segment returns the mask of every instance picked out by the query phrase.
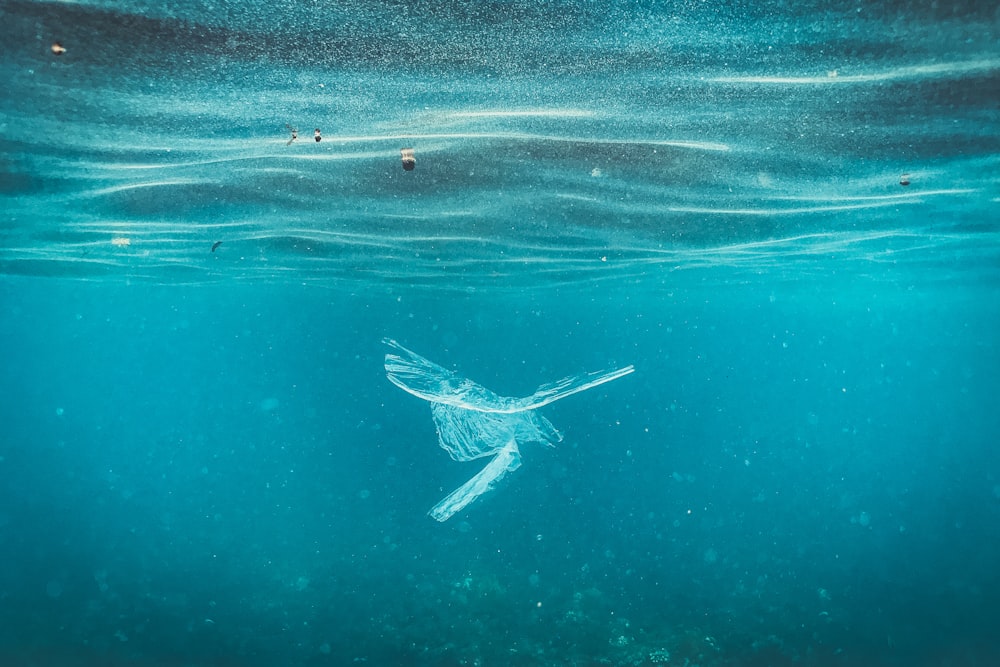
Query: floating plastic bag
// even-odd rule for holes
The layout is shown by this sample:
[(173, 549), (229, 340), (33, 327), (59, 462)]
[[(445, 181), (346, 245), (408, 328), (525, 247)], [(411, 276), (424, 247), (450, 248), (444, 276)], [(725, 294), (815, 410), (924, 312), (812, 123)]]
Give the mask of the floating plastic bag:
[(385, 343), (395, 350), (385, 355), (385, 366), (388, 379), (403, 390), (430, 402), (440, 446), (456, 461), (468, 461), (487, 456), (494, 457), (483, 470), (431, 509), (430, 515), (438, 521), (444, 521), (493, 488), (507, 473), (517, 469), (521, 462), (518, 445), (531, 441), (551, 445), (561, 440), (561, 436), (547, 418), (533, 411), (554, 401), (630, 374), (635, 370), (631, 365), (620, 369), (569, 377), (540, 387), (533, 395), (522, 398), (503, 397), (420, 356), (391, 339), (384, 339)]

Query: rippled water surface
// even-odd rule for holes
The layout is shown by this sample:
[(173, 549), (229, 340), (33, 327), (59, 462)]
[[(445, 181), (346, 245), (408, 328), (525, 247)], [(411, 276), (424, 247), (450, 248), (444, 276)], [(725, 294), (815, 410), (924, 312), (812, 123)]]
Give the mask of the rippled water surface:
[[(999, 68), (995, 13), (978, 5), (945, 9), (761, 5), (534, 3), (303, 3), (285, 7), (247, 3), (10, 3), (4, 3), (4, 217), (0, 267), (5, 273), (178, 282), (257, 280), (418, 284), (461, 289), (630, 279), (722, 264), (750, 273), (774, 269), (793, 274), (839, 268), (877, 274), (885, 264), (993, 276), (999, 255), (996, 229)], [(414, 149), (416, 169), (401, 169), (400, 148)], [(942, 255), (961, 258), (962, 268), (939, 264)]]

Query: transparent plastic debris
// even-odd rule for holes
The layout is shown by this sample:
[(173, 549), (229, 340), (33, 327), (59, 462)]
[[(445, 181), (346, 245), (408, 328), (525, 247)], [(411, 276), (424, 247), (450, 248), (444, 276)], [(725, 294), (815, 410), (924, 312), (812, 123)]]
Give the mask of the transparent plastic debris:
[(516, 441), (512, 439), (503, 447), (497, 451), (493, 459), (476, 475), (441, 501), (430, 510), (429, 515), (438, 521), (443, 522), (472, 502), (481, 495), (494, 488), (504, 476), (520, 467), (521, 459)]
[(468, 461), (489, 456), (494, 457), (479, 473), (436, 505), (429, 513), (433, 518), (443, 522), (497, 485), (506, 474), (517, 469), (521, 463), (519, 446), (527, 442), (538, 442), (550, 446), (563, 439), (549, 420), (534, 411), (555, 401), (630, 374), (635, 370), (633, 366), (569, 377), (541, 386), (530, 396), (519, 398), (501, 396), (418, 355), (391, 339), (384, 339), (393, 350), (385, 356), (385, 367), (388, 379), (398, 387), (431, 403), (432, 416), (437, 428), (440, 446), (456, 461)]

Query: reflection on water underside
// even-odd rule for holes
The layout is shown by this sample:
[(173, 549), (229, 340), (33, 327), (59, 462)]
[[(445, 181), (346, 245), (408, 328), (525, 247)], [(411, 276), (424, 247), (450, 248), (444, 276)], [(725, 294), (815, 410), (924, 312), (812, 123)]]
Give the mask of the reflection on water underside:
[[(6, 11), (5, 98), (2, 103), (4, 224), (0, 231), (0, 273), (179, 282), (238, 280), (387, 282), (473, 289), (652, 278), (694, 268), (733, 267), (746, 274), (778, 271), (789, 276), (840, 269), (875, 275), (886, 268), (995, 267), (1000, 248), (996, 229), (998, 130), (996, 103), (1000, 74), (989, 18), (969, 9), (964, 22), (915, 13), (904, 21), (880, 10), (857, 19), (804, 12), (775, 22), (766, 12), (700, 14), (687, 7), (661, 17), (654, 9), (594, 11), (568, 2), (553, 8), (512, 3), (520, 22), (495, 23), (497, 43), (513, 47), (486, 59), (471, 7), (417, 8), (400, 25), (423, 37), (401, 42), (386, 34), (386, 4), (344, 5), (321, 21), (298, 25), (296, 11), (240, 10), (221, 24), (211, 14), (182, 17), (128, 13), (130, 8), (11, 3)], [(122, 62), (110, 62), (98, 39), (114, 44)], [(47, 39), (58, 31), (66, 52), (55, 56)], [(422, 46), (384, 67), (407, 44)], [(413, 150), (410, 165), (401, 164), (401, 149)], [(328, 45), (311, 52), (303, 43)]]

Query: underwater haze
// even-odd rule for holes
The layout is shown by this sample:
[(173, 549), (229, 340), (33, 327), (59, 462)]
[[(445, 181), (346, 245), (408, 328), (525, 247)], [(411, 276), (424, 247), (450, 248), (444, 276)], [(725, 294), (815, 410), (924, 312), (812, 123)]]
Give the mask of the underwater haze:
[[(393, 0), (242, 2), (235, 0), (0, 1), (0, 664), (22, 667), (655, 666), (996, 666), (1000, 660), (1000, 13), (993, 2), (652, 2)], [(505, 401), (566, 377), (606, 372), (612, 380), (516, 416), (431, 412), (425, 395), (387, 378), (385, 338), (439, 365), (438, 378), (466, 378)], [(453, 461), (454, 452), (498, 453), (482, 484), (453, 497), (489, 460)], [(502, 426), (539, 441), (493, 442)]]

